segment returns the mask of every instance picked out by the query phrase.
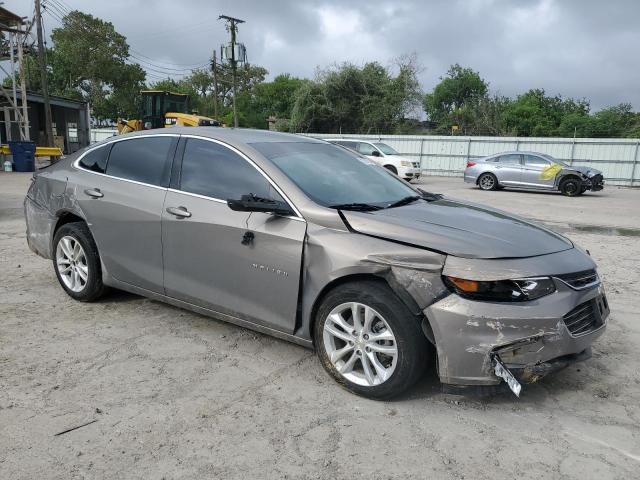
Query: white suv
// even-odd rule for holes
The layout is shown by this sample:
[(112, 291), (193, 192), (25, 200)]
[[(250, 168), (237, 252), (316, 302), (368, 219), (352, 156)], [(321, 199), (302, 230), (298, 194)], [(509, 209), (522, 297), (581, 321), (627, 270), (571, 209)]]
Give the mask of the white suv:
[(369, 158), (383, 166), (397, 175), (409, 181), (413, 179), (417, 179), (421, 176), (420, 163), (402, 156), (392, 148), (384, 143), (353, 139), (324, 139), (327, 141), (353, 150)]

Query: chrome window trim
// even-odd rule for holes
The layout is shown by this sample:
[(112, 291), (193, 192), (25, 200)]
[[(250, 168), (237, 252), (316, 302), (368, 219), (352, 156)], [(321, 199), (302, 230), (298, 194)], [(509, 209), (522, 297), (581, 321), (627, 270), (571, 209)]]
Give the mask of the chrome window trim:
[[(286, 194), (282, 190), (256, 163), (245, 154), (233, 146), (219, 140), (208, 137), (201, 136), (193, 134), (184, 134), (180, 137), (187, 138), (191, 138), (203, 140), (218, 144), (232, 151), (244, 159), (258, 171), (281, 196), (295, 213), (296, 217), (290, 216), (285, 218), (298, 218), (305, 221), (303, 216)], [(213, 197), (210, 197), (193, 194), (201, 197), (219, 201), (223, 201), (226, 205), (226, 200), (217, 199)], [(185, 192), (181, 190), (178, 190), (179, 193), (185, 193), (190, 194), (190, 192)]]
[(130, 137), (117, 138), (91, 148), (81, 154), (71, 165), (75, 169), (97, 175), (126, 182), (132, 183), (137, 185), (144, 186), (166, 191), (168, 188), (124, 178), (93, 171), (82, 167), (79, 163), (82, 159), (85, 156), (91, 152), (100, 148), (105, 148), (114, 143), (142, 138), (159, 137), (180, 137), (180, 134), (170, 133), (161, 133), (155, 134), (138, 135)]
[(191, 134), (160, 133), (137, 135), (130, 137), (117, 138), (91, 148), (84, 152), (72, 163), (72, 167), (78, 170), (105, 177), (123, 181), (139, 185), (188, 195), (204, 199), (212, 200), (221, 203), (227, 203), (226, 200), (206, 196), (180, 190), (172, 189), (137, 181), (93, 171), (83, 168), (79, 164), (83, 157), (95, 149), (107, 147), (112, 144), (118, 142), (142, 138), (146, 138), (162, 136), (166, 136), (182, 138), (193, 138), (212, 142), (223, 146), (229, 149), (244, 159), (258, 171), (269, 183), (285, 200), (289, 206), (295, 212), (296, 216), (288, 216), (284, 217), (306, 222), (304, 218), (293, 202), (289, 198), (282, 190), (269, 176), (246, 155), (233, 146), (219, 140), (208, 137)]

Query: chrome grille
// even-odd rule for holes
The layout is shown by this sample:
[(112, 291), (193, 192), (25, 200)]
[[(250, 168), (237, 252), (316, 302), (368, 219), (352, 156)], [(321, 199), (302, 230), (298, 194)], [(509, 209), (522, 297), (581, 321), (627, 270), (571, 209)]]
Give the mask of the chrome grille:
[(592, 269), (593, 270), (588, 270), (574, 273), (570, 274), (556, 275), (556, 279), (557, 278), (561, 280), (572, 288), (578, 290), (585, 289), (594, 286), (598, 284), (600, 280), (596, 271)]
[(597, 329), (602, 325), (602, 318), (597, 309), (598, 307), (595, 300), (591, 300), (579, 305), (564, 316), (563, 320), (567, 328), (572, 335), (576, 336), (585, 334)]

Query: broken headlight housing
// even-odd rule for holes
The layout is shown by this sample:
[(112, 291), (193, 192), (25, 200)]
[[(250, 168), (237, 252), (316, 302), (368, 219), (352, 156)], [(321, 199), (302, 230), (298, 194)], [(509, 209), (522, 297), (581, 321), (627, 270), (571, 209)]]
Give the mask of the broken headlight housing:
[(553, 293), (556, 289), (554, 281), (549, 277), (537, 277), (511, 280), (489, 281), (479, 281), (463, 279), (457, 277), (445, 276), (444, 281), (448, 288), (462, 297), (474, 300), (493, 302), (518, 302), (529, 301), (537, 299)]

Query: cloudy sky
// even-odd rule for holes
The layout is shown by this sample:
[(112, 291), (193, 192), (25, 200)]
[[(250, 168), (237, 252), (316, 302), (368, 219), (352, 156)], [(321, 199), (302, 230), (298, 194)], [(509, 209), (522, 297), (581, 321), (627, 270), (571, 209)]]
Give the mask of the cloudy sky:
[[(365, 1), (311, 0), (43, 0), (50, 12), (45, 17), (47, 31), (59, 25), (58, 16), (71, 9), (79, 9), (109, 21), (128, 39), (133, 53), (154, 79), (207, 63), (212, 50), (228, 39), (224, 24), (216, 19), (221, 13), (246, 20), (239, 28), (239, 40), (246, 44), (250, 62), (266, 67), (272, 76), (284, 72), (312, 78), (317, 67), (345, 61), (359, 63), (377, 60), (388, 66), (399, 55), (415, 52), (424, 69), (420, 77), (424, 91), (429, 91), (452, 63), (473, 67), (490, 83), (491, 91), (511, 96), (533, 88), (544, 88), (548, 93), (590, 99), (594, 110), (624, 101), (640, 111), (640, 0), (369, 0)], [(5, 7), (21, 15), (32, 15), (33, 2), (29, 0), (5, 0)]]

